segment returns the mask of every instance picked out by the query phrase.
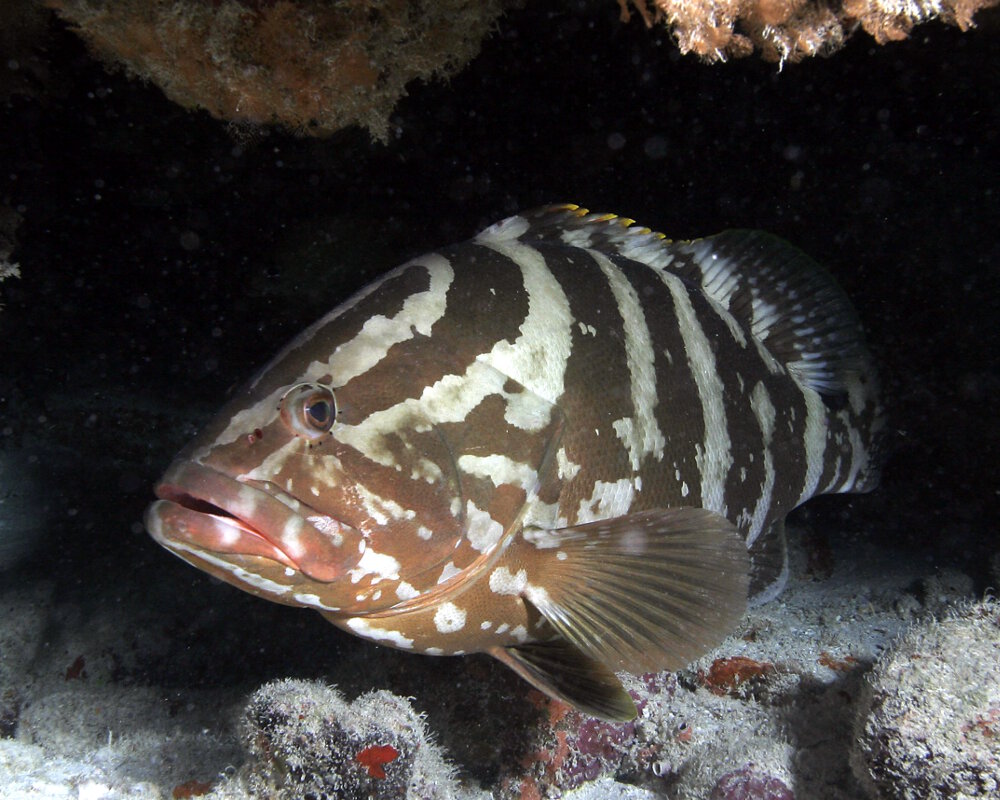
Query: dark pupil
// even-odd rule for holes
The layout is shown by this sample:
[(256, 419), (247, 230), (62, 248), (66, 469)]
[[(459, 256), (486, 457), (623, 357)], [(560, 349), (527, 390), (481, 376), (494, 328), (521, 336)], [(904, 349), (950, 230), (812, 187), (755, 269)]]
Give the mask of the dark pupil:
[(325, 400), (318, 400), (307, 403), (305, 410), (306, 415), (310, 422), (319, 427), (324, 427), (329, 423), (331, 410), (329, 401)]

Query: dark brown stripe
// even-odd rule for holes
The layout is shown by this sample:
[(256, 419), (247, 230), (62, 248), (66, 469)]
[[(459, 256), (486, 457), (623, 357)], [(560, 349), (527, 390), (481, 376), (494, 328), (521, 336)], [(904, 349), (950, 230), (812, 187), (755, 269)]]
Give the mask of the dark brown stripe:
[[(575, 478), (564, 485), (561, 500), (561, 511), (573, 521), (580, 502), (592, 496), (596, 481), (615, 482), (631, 475), (628, 454), (611, 425), (614, 421), (633, 414), (629, 374), (624, 346), (625, 340), (621, 315), (606, 278), (598, 265), (586, 252), (569, 248), (544, 247), (542, 251), (549, 269), (562, 287), (569, 301), (574, 321), (572, 328), (572, 347), (564, 378), (564, 394), (557, 402), (570, 424), (561, 441), (568, 459), (581, 467)], [(581, 330), (580, 323), (590, 326), (597, 332), (593, 335)]]
[[(446, 376), (463, 374), (478, 356), (488, 352), (501, 340), (514, 341), (527, 314), (528, 302), (520, 269), (514, 261), (490, 249), (471, 243), (462, 243), (439, 252), (451, 262), (455, 277), (448, 291), (445, 314), (432, 326), (430, 337), (414, 333), (413, 338), (393, 345), (379, 362), (343, 387), (345, 396), (350, 396), (361, 414), (370, 414), (391, 407), (407, 399), (418, 398), (424, 390)], [(371, 313), (386, 313), (377, 309)]]
[(312, 361), (328, 359), (338, 346), (355, 338), (367, 320), (376, 314), (391, 317), (399, 313), (405, 300), (411, 295), (428, 289), (430, 282), (429, 275), (425, 267), (414, 265), (388, 279), (370, 294), (332, 320), (323, 325), (307, 338), (294, 340), (259, 373), (259, 383), (251, 389), (255, 396), (263, 396), (277, 388), (300, 381)]
[(805, 447), (806, 407), (802, 392), (789, 375), (768, 375), (763, 379), (775, 409), (775, 429), (771, 449), (776, 476), (771, 506), (765, 525), (782, 517), (793, 509), (797, 503), (803, 487), (808, 466)]

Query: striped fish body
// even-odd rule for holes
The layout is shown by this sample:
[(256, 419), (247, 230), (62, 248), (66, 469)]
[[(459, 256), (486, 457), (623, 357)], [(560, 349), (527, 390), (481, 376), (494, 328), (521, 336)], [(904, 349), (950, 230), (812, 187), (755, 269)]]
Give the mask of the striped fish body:
[(779, 591), (785, 574), (782, 524), (787, 512), (817, 493), (869, 490), (877, 480), (876, 441), (882, 423), (874, 373), (851, 305), (827, 273), (794, 248), (763, 233), (731, 232), (692, 242), (675, 242), (618, 218), (563, 205), (511, 217), (468, 241), (415, 259), (383, 277), (306, 330), (246, 387), (168, 469), (146, 518), (151, 535), (175, 554), (238, 587), (279, 602), (316, 608), (338, 626), (382, 643), (429, 654), (491, 653), (545, 692), (608, 718), (628, 718), (635, 710), (613, 672), (678, 668), (732, 632), (750, 595), (763, 600)]

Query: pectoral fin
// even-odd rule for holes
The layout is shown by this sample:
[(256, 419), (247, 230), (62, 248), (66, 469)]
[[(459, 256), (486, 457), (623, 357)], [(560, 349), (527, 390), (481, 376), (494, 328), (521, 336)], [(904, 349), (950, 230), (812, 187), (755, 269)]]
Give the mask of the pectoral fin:
[(639, 673), (680, 668), (718, 644), (735, 629), (746, 608), (750, 565), (744, 541), (734, 526), (720, 515), (703, 509), (681, 508), (643, 512), (555, 531), (525, 530), (510, 558), (524, 565), (528, 579), (523, 595), (565, 640), (587, 657), (610, 669)]

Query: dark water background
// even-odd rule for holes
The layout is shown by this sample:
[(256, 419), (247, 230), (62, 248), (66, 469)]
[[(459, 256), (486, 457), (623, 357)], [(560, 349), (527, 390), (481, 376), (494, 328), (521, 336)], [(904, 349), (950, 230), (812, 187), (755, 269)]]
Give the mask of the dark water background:
[[(61, 598), (113, 603), (190, 605), (190, 623), (175, 631), (179, 652), (151, 678), (180, 680), (185, 665), (224, 628), (252, 646), (257, 675), (323, 672), (317, 644), (300, 660), (299, 636), (342, 641), (318, 617), (265, 604), (212, 581), (156, 547), (140, 527), (152, 484), (178, 449), (226, 396), (291, 336), (379, 272), (428, 249), (460, 240), (513, 211), (562, 200), (625, 215), (679, 239), (735, 227), (762, 227), (787, 238), (827, 265), (856, 303), (882, 370), (892, 431), (884, 482), (872, 495), (815, 500), (795, 518), (818, 535), (875, 539), (936, 566), (958, 566), (986, 587), (986, 560), (998, 547), (1000, 223), (1000, 25), (965, 34), (931, 23), (906, 42), (879, 48), (861, 34), (841, 53), (782, 69), (750, 59), (709, 66), (679, 55), (667, 34), (617, 22), (617, 7), (540, 2), (504, 18), (476, 61), (448, 83), (415, 84), (393, 116), (391, 142), (379, 145), (358, 129), (315, 141), (272, 131), (249, 137), (167, 102), (156, 88), (106, 72), (71, 34), (58, 32), (49, 48), (54, 90), (0, 105), (0, 197), (23, 215), (16, 255), (24, 277), (3, 283), (0, 323), (0, 451), (38, 471), (38, 512), (46, 522), (34, 559), (0, 575), (4, 583), (55, 577)], [(227, 675), (216, 659), (209, 682)]]

